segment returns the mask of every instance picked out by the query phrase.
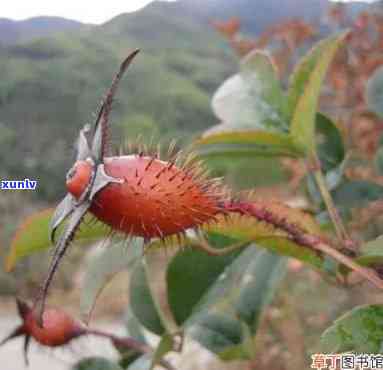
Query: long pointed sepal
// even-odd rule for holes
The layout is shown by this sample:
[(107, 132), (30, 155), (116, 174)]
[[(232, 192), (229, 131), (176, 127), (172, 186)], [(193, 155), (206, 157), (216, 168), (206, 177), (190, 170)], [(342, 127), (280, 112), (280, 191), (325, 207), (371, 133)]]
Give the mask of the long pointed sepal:
[(30, 343), (30, 340), (31, 336), (29, 335), (25, 335), (24, 340), (23, 351), (25, 366), (28, 367), (29, 365), (28, 355), (28, 351)]
[(75, 207), (76, 203), (75, 199), (71, 194), (67, 194), (64, 198), (59, 204), (56, 208), (54, 213), (50, 221), (49, 230), (50, 239), (52, 243), (54, 243), (55, 235), (57, 229), (60, 225), (73, 211)]
[(112, 106), (113, 99), (117, 89), (120, 81), (124, 73), (127, 69), (136, 55), (138, 54), (140, 50), (136, 49), (124, 60), (120, 66), (120, 68), (113, 80), (111, 86), (108, 91), (101, 107), (98, 114), (95, 124), (94, 133), (91, 148), (92, 153), (94, 159), (98, 162), (102, 162), (105, 155), (107, 151), (107, 144), (109, 124), (109, 116)]
[(6, 337), (0, 342), (0, 346), (4, 345), (7, 342), (15, 338), (26, 334), (25, 333), (24, 325), (21, 325), (14, 330)]
[(74, 237), (76, 232), (77, 231), (84, 216), (90, 207), (91, 203), (85, 200), (84, 202), (76, 206), (72, 213), (70, 218), (66, 226), (57, 243), (48, 272), (43, 284), (39, 295), (35, 303), (35, 307), (39, 302), (40, 304), (38, 315), (38, 322), (42, 327), (42, 316), (45, 309), (45, 303), (48, 290), (54, 275), (61, 260)]
[(85, 160), (89, 157), (91, 156), (91, 152), (86, 135), (91, 129), (90, 125), (86, 124), (80, 131), (79, 137), (77, 143), (77, 155), (76, 159), (77, 161), (81, 160)]
[(24, 320), (31, 309), (27, 303), (19, 298), (16, 298), (16, 304), (18, 313), (20, 318), (21, 318)]

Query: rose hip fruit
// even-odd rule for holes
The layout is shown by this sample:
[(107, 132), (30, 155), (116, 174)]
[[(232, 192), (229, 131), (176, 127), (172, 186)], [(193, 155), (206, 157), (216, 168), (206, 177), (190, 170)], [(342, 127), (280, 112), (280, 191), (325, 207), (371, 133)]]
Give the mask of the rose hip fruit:
[(56, 347), (66, 345), (72, 340), (86, 334), (86, 329), (79, 323), (62, 310), (51, 308), (47, 308), (42, 315), (42, 327), (39, 326), (38, 321), (38, 316), (33, 308), (31, 308), (26, 302), (16, 299), (19, 316), (23, 322), (11, 332), (0, 344), (1, 345), (16, 337), (24, 336), (24, 355), (26, 364), (28, 364), (28, 359), (27, 355), (30, 339), (32, 338), (41, 345), (49, 347)]
[[(149, 239), (156, 237), (161, 237), (182, 232), (189, 228), (197, 226), (212, 219), (219, 212), (218, 200), (208, 188), (197, 182), (193, 175), (171, 164), (152, 157), (135, 155), (104, 158), (104, 166), (106, 174), (112, 177), (123, 179), (121, 183), (116, 183), (108, 185), (97, 194), (90, 210), (98, 219), (111, 226), (113, 230), (123, 232), (128, 235), (139, 236)], [(68, 191), (78, 199), (77, 188), (86, 188), (90, 180), (90, 171), (88, 177), (84, 176), (83, 171), (77, 171), (67, 184)], [(75, 188), (72, 184), (77, 183)]]
[(66, 227), (62, 232), (56, 246), (47, 276), (37, 299), (40, 303), (39, 314), (39, 323), (42, 323), (42, 315), (49, 286), (60, 261), (76, 234), (86, 213), (90, 212), (97, 218), (111, 227), (111, 231), (122, 232), (128, 236), (139, 236), (144, 238), (145, 243), (154, 238), (163, 238), (184, 233), (187, 229), (196, 228), (215, 219), (217, 214), (227, 213), (223, 205), (226, 199), (222, 186), (218, 185), (216, 180), (206, 180), (201, 175), (202, 170), (197, 164), (192, 165), (186, 160), (181, 166), (179, 157), (174, 161), (165, 162), (154, 156), (145, 155), (141, 153), (112, 157), (107, 155), (110, 151), (108, 140), (109, 134), (109, 116), (112, 106), (113, 98), (123, 74), (137, 53), (137, 49), (124, 60), (115, 76), (98, 113), (93, 129), (88, 124), (81, 130), (77, 144), (77, 155), (76, 162), (67, 174), (66, 183), (68, 193), (57, 207), (50, 224), (52, 242), (54, 242), (56, 229), (67, 219)]

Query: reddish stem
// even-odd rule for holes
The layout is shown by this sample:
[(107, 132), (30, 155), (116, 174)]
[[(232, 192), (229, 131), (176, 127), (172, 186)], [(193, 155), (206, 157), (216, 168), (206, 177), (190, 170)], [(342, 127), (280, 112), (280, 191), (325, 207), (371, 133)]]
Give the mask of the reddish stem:
[(228, 212), (237, 213), (243, 215), (252, 216), (261, 221), (263, 221), (277, 228), (286, 232), (291, 240), (298, 244), (320, 252), (333, 258), (365, 278), (377, 287), (383, 290), (383, 282), (376, 273), (372, 270), (361, 266), (352, 259), (336, 250), (331, 244), (330, 241), (321, 236), (313, 235), (306, 232), (295, 224), (289, 222), (286, 218), (280, 217), (266, 209), (264, 205), (260, 205), (255, 202), (236, 201), (232, 200), (223, 204), (223, 209)]
[[(91, 335), (97, 336), (109, 339), (116, 347), (124, 348), (133, 350), (141, 354), (153, 354), (153, 349), (149, 346), (145, 344), (130, 337), (121, 337), (105, 332), (95, 329), (86, 329), (86, 334)], [(159, 362), (160, 365), (169, 370), (175, 370), (171, 364), (167, 361), (162, 358)]]

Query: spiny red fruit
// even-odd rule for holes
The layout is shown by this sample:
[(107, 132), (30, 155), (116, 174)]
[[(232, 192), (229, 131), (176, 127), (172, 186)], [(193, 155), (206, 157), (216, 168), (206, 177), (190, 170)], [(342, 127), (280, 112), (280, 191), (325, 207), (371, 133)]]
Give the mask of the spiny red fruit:
[[(190, 171), (178, 167), (172, 162), (165, 162), (153, 157), (138, 155), (131, 155), (118, 157), (105, 158), (104, 167), (106, 174), (117, 179), (122, 179), (124, 183), (111, 183), (97, 194), (90, 210), (98, 219), (111, 226), (113, 230), (118, 230), (130, 235), (141, 236), (148, 239), (155, 237), (164, 237), (168, 235), (180, 233), (189, 228), (197, 226), (213, 219), (221, 210), (217, 194), (209, 184), (201, 181)], [(81, 185), (75, 188), (85, 187), (90, 178), (84, 179), (76, 172), (72, 180)], [(68, 191), (78, 197), (73, 188), (68, 186)]]
[(87, 161), (78, 161), (74, 166), (71, 172), (67, 175), (66, 186), (69, 192), (73, 194), (78, 199), (83, 193), (88, 185), (90, 181), (92, 173), (92, 165)]
[(42, 327), (39, 326), (36, 312), (26, 303), (18, 299), (16, 299), (19, 315), (22, 320), (22, 324), (16, 328), (13, 332), (0, 343), (0, 345), (5, 343), (9, 340), (20, 336), (24, 336), (26, 345), (24, 347), (26, 361), (27, 363), (27, 354), (29, 339), (32, 338), (42, 345), (50, 347), (55, 347), (65, 345), (75, 338), (86, 334), (86, 330), (82, 326), (82, 325), (69, 316), (69, 315), (61, 310), (53, 308), (49, 308), (44, 311), (42, 318)]

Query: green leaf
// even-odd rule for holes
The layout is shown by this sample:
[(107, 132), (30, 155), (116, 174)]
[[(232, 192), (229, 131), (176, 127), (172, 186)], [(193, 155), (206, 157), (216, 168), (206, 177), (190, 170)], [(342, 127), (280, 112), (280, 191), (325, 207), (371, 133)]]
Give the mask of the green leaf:
[[(288, 109), (286, 97), (282, 90), (279, 78), (277, 74), (276, 67), (273, 63), (271, 58), (265, 51), (255, 50), (248, 54), (245, 58), (242, 59), (240, 66), (240, 73), (242, 77), (250, 82), (255, 86), (262, 86), (259, 90), (260, 98), (273, 107), (278, 114), (282, 117), (280, 130), (288, 130), (288, 118), (287, 111)], [(278, 122), (280, 119), (275, 117)]]
[[(231, 254), (220, 256), (209, 256), (207, 253), (197, 249), (187, 248), (177, 253), (168, 266), (166, 278), (168, 289), (168, 302), (177, 324), (181, 325), (191, 314), (193, 308), (227, 266), (234, 261), (240, 252), (238, 251)], [(221, 235), (217, 234), (210, 234), (209, 241), (219, 248), (232, 244), (235, 240), (226, 236)]]
[[(360, 255), (354, 259), (359, 265), (374, 268), (381, 268), (383, 265), (383, 235), (373, 240), (368, 241), (361, 246), (359, 251)], [(343, 274), (346, 275), (352, 271), (345, 266), (341, 265), (338, 270)]]
[(241, 68), (240, 73), (231, 77), (223, 83), (213, 96), (212, 103), (213, 110), (217, 117), (224, 123), (238, 129), (258, 129), (275, 132), (287, 132), (288, 128), (288, 124), (285, 114), (285, 100), (275, 73), (275, 71), (269, 57), (266, 54), (256, 51), (247, 56), (241, 63)]
[(129, 290), (130, 294), (130, 304), (134, 315), (145, 328), (156, 334), (161, 336), (165, 331), (150, 291), (144, 266), (142, 261), (139, 261), (134, 268), (130, 281), (130, 286)]
[(345, 150), (342, 136), (339, 130), (333, 121), (322, 113), (316, 113), (316, 137), (317, 151), (321, 164), (322, 170), (326, 173), (339, 167), (344, 160), (345, 156)]
[(113, 362), (102, 357), (89, 357), (91, 358), (87, 358), (83, 359), (76, 364), (72, 367), (72, 370), (123, 370), (119, 365)]
[[(19, 226), (11, 243), (10, 250), (5, 261), (5, 271), (11, 271), (19, 260), (34, 253), (43, 251), (51, 247), (52, 245), (49, 239), (49, 223), (54, 211), (53, 209), (47, 209), (31, 216), (25, 220), (21, 226)], [(90, 243), (109, 235), (109, 230), (107, 226), (100, 222), (92, 222), (94, 217), (87, 213), (80, 229), (76, 234), (75, 242)], [(59, 233), (62, 231), (63, 225), (59, 229)]]
[(254, 338), (257, 330), (261, 314), (265, 306), (269, 304), (285, 272), (285, 259), (281, 257), (266, 251), (259, 251), (255, 248), (248, 248), (229, 266), (225, 270), (193, 309), (192, 315), (184, 324), (186, 334), (196, 340), (202, 345), (225, 360), (243, 359), (252, 357), (248, 347), (253, 347), (254, 343), (249, 344), (249, 336)]
[[(339, 164), (339, 166), (332, 169), (327, 172), (324, 177), (327, 187), (329, 191), (334, 191), (337, 187), (341, 185), (344, 178), (344, 171), (346, 167), (347, 160), (345, 160)], [(313, 174), (309, 173), (306, 177), (307, 183), (307, 189), (312, 201), (322, 208), (320, 209), (326, 209), (325, 205), (323, 201), (322, 196)]]
[(336, 52), (343, 41), (347, 33), (343, 33), (339, 35), (332, 36), (318, 43), (301, 61), (297, 66), (292, 76), (288, 94), (288, 99), (289, 111), (292, 118), (291, 123), (290, 133), (295, 143), (307, 152), (314, 150), (315, 146), (315, 124), (318, 101), (322, 84), (328, 68)]
[(247, 56), (241, 63), (240, 74), (234, 76), (227, 80), (218, 90), (213, 98), (212, 105), (215, 113), (223, 123), (218, 125), (207, 131), (197, 143), (197, 148), (199, 156), (238, 156), (242, 157), (261, 156), (280, 156), (301, 157), (303, 153), (288, 134), (288, 123), (286, 99), (282, 91), (273, 66), (268, 56), (261, 52), (255, 51)]
[(377, 238), (366, 243), (361, 246), (360, 251), (360, 256), (357, 257), (356, 260), (360, 265), (374, 267), (383, 266), (383, 237), (381, 236)]
[(83, 278), (80, 300), (80, 310), (83, 317), (88, 321), (97, 299), (105, 286), (116, 274), (132, 266), (142, 255), (142, 239), (138, 238), (130, 238), (128, 246), (126, 241), (121, 241), (117, 242), (113, 245), (109, 245), (99, 250), (99, 252), (91, 257), (87, 264), (84, 279)]
[(359, 353), (381, 353), (383, 340), (383, 305), (371, 305), (369, 306), (362, 306), (355, 308), (339, 318), (324, 332), (321, 338), (321, 346), (323, 352), (338, 353), (349, 351), (353, 351)]
[(140, 323), (134, 315), (130, 306), (128, 306), (125, 311), (124, 316), (124, 321), (127, 334), (127, 336), (131, 337), (143, 343), (147, 341), (146, 340), (143, 332), (143, 328)]
[(343, 179), (344, 173), (346, 166), (347, 162), (346, 160), (342, 162), (341, 162), (338, 167), (332, 169), (325, 174), (325, 179), (327, 186), (328, 190), (331, 191), (335, 190), (341, 183)]
[[(317, 218), (316, 219), (320, 225), (323, 232), (334, 232), (334, 225), (329, 215), (327, 210), (324, 210), (317, 214), (315, 218)], [(351, 209), (346, 209), (345, 207), (341, 205), (337, 205), (337, 209), (339, 214), (341, 218), (344, 222), (349, 222), (352, 218), (352, 214)], [(325, 206), (323, 202), (322, 205), (322, 209), (325, 209)]]
[[(342, 137), (337, 127), (331, 119), (320, 113), (317, 113), (316, 118), (316, 138), (317, 152), (324, 175), (328, 190), (331, 191), (341, 184), (347, 162), (345, 158), (345, 150)], [(313, 174), (309, 173), (306, 177), (307, 183), (307, 189), (312, 201), (318, 205), (323, 205), (322, 201), (322, 197)]]
[(368, 81), (366, 87), (366, 98), (369, 108), (382, 118), (383, 118), (383, 66), (377, 68)]
[[(214, 133), (208, 134), (196, 142), (197, 150), (197, 154), (202, 157), (221, 156), (232, 157), (232, 156), (249, 158), (250, 157), (289, 157), (298, 158), (302, 156), (303, 152), (299, 150), (288, 135), (268, 132), (264, 131), (231, 131), (226, 132), (218, 130)], [(219, 126), (227, 126), (223, 124)]]
[(333, 198), (335, 204), (341, 206), (346, 209), (356, 208), (359, 207), (363, 207), (370, 202), (378, 200), (383, 198), (383, 186), (378, 184), (367, 181), (359, 180), (361, 181), (345, 181), (341, 184), (332, 192)]
[(303, 153), (300, 149), (296, 147), (292, 139), (287, 134), (262, 131), (257, 130), (249, 131), (235, 131), (232, 127), (225, 124), (215, 126), (217, 127), (213, 130), (209, 131), (200, 139), (196, 142), (197, 152), (200, 156), (237, 156), (246, 157), (261, 156), (265, 157), (282, 156), (297, 158), (301, 157)]
[[(229, 255), (214, 257), (195, 249), (186, 249), (179, 252), (172, 260), (167, 269), (168, 302), (172, 312), (178, 323), (183, 325), (187, 334), (197, 340), (208, 349), (218, 354), (224, 359), (247, 358), (252, 357), (253, 339), (261, 310), (264, 304), (268, 303), (278, 282), (278, 275), (282, 276), (284, 272), (284, 265), (283, 258), (264, 251), (258, 252), (254, 246), (242, 252), (238, 251)], [(209, 243), (217, 248), (231, 245), (235, 239), (215, 233), (209, 233)]]

